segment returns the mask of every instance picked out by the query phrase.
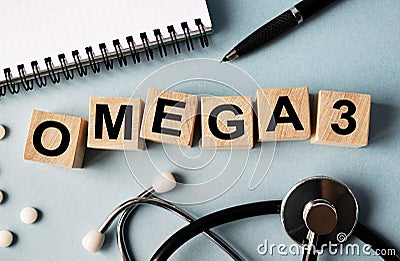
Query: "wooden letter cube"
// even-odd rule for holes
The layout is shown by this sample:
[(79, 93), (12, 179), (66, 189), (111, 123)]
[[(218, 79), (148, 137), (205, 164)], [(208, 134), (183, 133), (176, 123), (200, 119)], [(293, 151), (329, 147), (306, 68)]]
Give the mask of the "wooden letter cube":
[(144, 150), (144, 140), (139, 136), (144, 104), (141, 99), (94, 97), (90, 97), (90, 104), (89, 132), (88, 137), (88, 147), (101, 149), (124, 150)]
[(61, 166), (73, 168), (82, 168), (86, 146), (87, 132), (87, 121), (77, 117), (34, 110), (32, 114), (24, 154), (24, 159), (34, 161)]
[(253, 117), (252, 98), (249, 96), (227, 96), (225, 97), (202, 97), (201, 102), (202, 132), (202, 147), (206, 149), (215, 148), (219, 149), (236, 148), (252, 148), (254, 144), (253, 121)]
[(193, 95), (150, 88), (148, 91), (146, 102), (145, 109), (141, 131), (141, 137), (152, 141), (164, 143), (177, 144), (182, 146), (189, 147), (192, 145), (195, 125), (195, 120), (198, 107), (198, 97)]
[(311, 134), (310, 119), (310, 112), (309, 93), (307, 87), (300, 87), (298, 88), (288, 88), (266, 89), (261, 89), (257, 90), (257, 109), (258, 123), (259, 141), (290, 140), (309, 139)]
[(371, 95), (363, 94), (350, 93), (327, 91), (321, 90), (315, 98), (315, 108), (314, 112), (316, 120), (315, 124), (313, 127), (313, 133), (311, 139), (311, 143), (316, 144), (334, 145), (352, 147), (360, 147), (368, 145), (369, 125), (370, 117)]

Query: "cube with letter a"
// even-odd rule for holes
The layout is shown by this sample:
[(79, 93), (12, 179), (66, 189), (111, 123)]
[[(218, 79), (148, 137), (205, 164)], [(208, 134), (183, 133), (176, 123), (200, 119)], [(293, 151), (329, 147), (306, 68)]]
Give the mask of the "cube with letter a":
[(82, 168), (86, 146), (87, 134), (87, 121), (77, 117), (34, 110), (32, 113), (28, 135), (24, 152), (24, 159), (34, 161), (61, 166), (73, 168)]
[(367, 94), (363, 94), (340, 92), (321, 90), (315, 98), (315, 109), (314, 113), (316, 118), (313, 128), (313, 133), (311, 137), (311, 143), (317, 144), (333, 145), (351, 147), (362, 147), (368, 145), (370, 114), (371, 96)]
[(195, 124), (195, 120), (198, 107), (198, 97), (194, 95), (157, 89), (149, 88), (147, 96), (141, 130), (141, 137), (153, 141), (163, 143), (175, 144), (187, 147), (191, 147), (193, 139)]
[(139, 136), (144, 105), (143, 100), (136, 98), (120, 98), (98, 97), (91, 97), (90, 100), (89, 124), (88, 137), (88, 147), (91, 148), (103, 149), (122, 150), (144, 150), (144, 140)]
[(263, 89), (257, 90), (257, 109), (258, 123), (259, 141), (301, 140), (310, 138), (311, 133), (310, 118), (309, 92), (307, 87), (299, 87), (297, 88), (285, 88)]
[(202, 132), (202, 147), (206, 149), (216, 148), (217, 149), (242, 148), (252, 148), (254, 144), (253, 123), (253, 117), (252, 98), (249, 96), (226, 96), (224, 97), (202, 97), (201, 102)]

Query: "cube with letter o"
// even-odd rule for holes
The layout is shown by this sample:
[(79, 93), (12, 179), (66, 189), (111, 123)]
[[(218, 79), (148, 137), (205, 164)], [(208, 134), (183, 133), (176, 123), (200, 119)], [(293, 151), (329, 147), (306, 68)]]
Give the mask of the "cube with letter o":
[(34, 161), (72, 168), (82, 168), (86, 146), (87, 134), (87, 121), (77, 117), (34, 110), (32, 114), (24, 154), (24, 159)]

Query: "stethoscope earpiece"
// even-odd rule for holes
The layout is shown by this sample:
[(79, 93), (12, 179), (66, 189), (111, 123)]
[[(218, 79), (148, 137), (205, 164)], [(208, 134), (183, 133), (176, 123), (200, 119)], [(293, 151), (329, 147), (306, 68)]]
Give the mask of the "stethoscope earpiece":
[[(131, 260), (126, 246), (124, 232), (124, 225), (128, 218), (133, 212), (137, 205), (144, 204), (152, 205), (160, 207), (170, 211), (188, 222), (194, 222), (195, 218), (175, 205), (156, 197), (153, 193), (165, 193), (173, 190), (176, 186), (176, 180), (172, 173), (168, 171), (163, 171), (153, 179), (152, 186), (144, 191), (135, 198), (128, 200), (117, 207), (106, 219), (98, 229), (94, 229), (88, 232), (82, 239), (82, 245), (88, 252), (95, 253), (99, 251), (102, 247), (105, 239), (105, 233), (115, 219), (122, 213), (119, 219), (117, 227), (117, 240), (121, 256), (123, 260)], [(241, 256), (221, 238), (211, 231), (205, 231), (204, 234), (218, 246), (228, 254), (235, 260), (241, 260)]]
[(358, 204), (353, 194), (346, 185), (332, 178), (320, 176), (305, 179), (297, 183), (287, 194), (283, 200), (281, 208), (281, 220), (285, 230), (290, 237), (296, 242), (301, 245), (313, 245), (319, 249), (323, 246), (328, 246), (328, 244), (339, 244), (344, 242), (352, 233), (357, 223), (358, 215)]
[[(139, 197), (144, 198), (148, 196), (153, 192), (160, 193), (165, 193), (172, 190), (176, 187), (176, 181), (174, 177), (170, 171), (164, 171), (155, 177), (152, 183), (152, 187), (144, 191)], [(94, 229), (90, 231), (86, 234), (82, 240), (82, 245), (88, 252), (95, 253), (99, 251), (102, 247), (104, 242), (105, 237), (104, 232), (108, 226), (103, 224), (102, 229)], [(113, 216), (112, 220), (115, 218)], [(104, 222), (107, 223), (109, 222)]]
[(99, 232), (97, 229), (93, 229), (86, 234), (82, 240), (82, 244), (85, 249), (89, 252), (94, 253), (98, 252), (102, 247), (104, 242), (105, 238), (104, 234)]
[(172, 190), (176, 187), (176, 182), (175, 178), (170, 171), (163, 171), (160, 175), (156, 176), (152, 183), (152, 187), (156, 193), (164, 193), (168, 192)]

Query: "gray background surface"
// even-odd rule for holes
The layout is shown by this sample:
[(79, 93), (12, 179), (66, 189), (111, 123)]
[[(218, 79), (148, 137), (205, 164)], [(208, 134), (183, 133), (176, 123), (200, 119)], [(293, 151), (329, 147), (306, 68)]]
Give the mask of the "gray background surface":
[[(228, 192), (214, 200), (202, 204), (182, 206), (196, 216), (201, 216), (226, 207), (247, 202), (282, 198), (292, 185), (301, 179), (312, 175), (325, 174), (341, 180), (349, 185), (358, 199), (360, 207), (360, 220), (400, 247), (398, 210), (399, 202), (399, 156), (400, 137), (398, 133), (400, 126), (399, 116), (400, 52), (399, 44), (400, 28), (400, 3), (396, 0), (374, 0), (354, 1), (346, 0), (339, 3), (273, 44), (233, 63), (246, 71), (264, 88), (277, 87), (309, 86), (310, 93), (315, 94), (322, 89), (372, 94), (370, 145), (361, 149), (353, 149), (312, 145), (307, 141), (277, 143), (275, 157), (267, 176), (261, 185), (254, 191), (247, 190), (250, 174), (246, 173)], [(0, 228), (15, 232), (16, 240), (12, 247), (0, 250), (0, 260), (119, 260), (114, 231), (108, 232), (104, 248), (97, 254), (89, 254), (81, 246), (81, 239), (87, 231), (99, 225), (109, 211), (122, 201), (143, 190), (130, 174), (123, 152), (87, 149), (84, 169), (72, 170), (23, 160), (23, 152), (31, 111), (36, 109), (79, 116), (88, 119), (89, 96), (129, 97), (134, 89), (147, 75), (166, 64), (184, 59), (205, 57), (219, 59), (235, 44), (253, 30), (297, 2), (292, 0), (270, 1), (240, 1), (217, 0), (208, 2), (215, 32), (210, 38), (211, 48), (183, 54), (127, 67), (72, 81), (1, 99), (0, 106), (0, 123), (8, 127), (8, 136), (0, 142), (0, 190), (7, 192), (7, 199), (0, 207)], [(252, 260), (279, 260), (280, 256), (259, 256), (256, 247), (266, 239), (271, 244), (292, 243), (283, 230), (278, 216), (249, 219), (219, 227), (216, 231), (239, 249), (244, 256)], [(185, 224), (173, 215), (150, 207), (143, 207), (130, 223), (130, 244), (137, 260), (146, 260), (168, 236)], [(198, 236), (180, 249), (174, 256), (174, 260), (229, 260), (225, 254), (202, 236)], [(42, 212), (41, 219), (34, 225), (23, 225), (19, 219), (19, 211), (26, 206), (35, 206)], [(241, 92), (254, 97), (256, 90), (243, 87)], [(299, 257), (287, 256), (284, 260), (299, 260)], [(354, 259), (351, 257), (338, 257), (339, 259)], [(379, 260), (375, 256), (367, 260)], [(325, 254), (323, 260), (331, 259)]]

